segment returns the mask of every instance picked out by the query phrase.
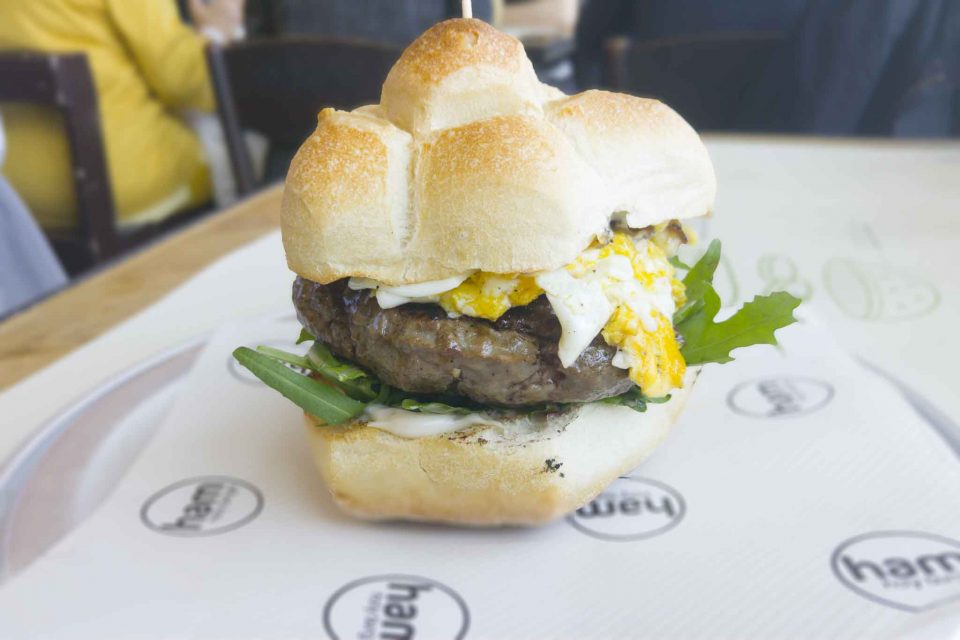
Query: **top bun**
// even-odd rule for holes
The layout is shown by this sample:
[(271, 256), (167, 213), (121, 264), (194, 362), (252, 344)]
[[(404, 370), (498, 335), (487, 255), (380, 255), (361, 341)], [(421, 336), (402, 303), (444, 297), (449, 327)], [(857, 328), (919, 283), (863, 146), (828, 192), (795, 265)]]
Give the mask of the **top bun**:
[(620, 212), (633, 228), (710, 213), (717, 188), (710, 159), (696, 132), (675, 112), (658, 101), (602, 91), (588, 91), (571, 97), (538, 81), (521, 43), (477, 19), (452, 19), (433, 26), (408, 47), (386, 77), (380, 103), (348, 112), (326, 109), (319, 113), (317, 129), (300, 148), (289, 169), (283, 201), (282, 232), (289, 267), (303, 277), (323, 284), (348, 276), (368, 277), (392, 285), (437, 280), (476, 270), (498, 273), (527, 272), (557, 268), (573, 260)]

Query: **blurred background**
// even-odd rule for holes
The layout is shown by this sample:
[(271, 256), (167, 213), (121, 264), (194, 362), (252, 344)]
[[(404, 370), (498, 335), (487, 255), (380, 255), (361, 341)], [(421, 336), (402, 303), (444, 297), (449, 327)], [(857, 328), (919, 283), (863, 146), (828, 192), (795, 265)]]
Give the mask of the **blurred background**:
[[(324, 106), (347, 108), (377, 102), (385, 74), (407, 44), (435, 22), (461, 14), (458, 0), (0, 0), (0, 319), (141, 248), (283, 178), (294, 151), (314, 127), (317, 111)], [(789, 135), (946, 138), (960, 136), (960, 1), (951, 0), (475, 0), (474, 15), (522, 39), (541, 79), (569, 93), (599, 87), (663, 99), (701, 131)]]

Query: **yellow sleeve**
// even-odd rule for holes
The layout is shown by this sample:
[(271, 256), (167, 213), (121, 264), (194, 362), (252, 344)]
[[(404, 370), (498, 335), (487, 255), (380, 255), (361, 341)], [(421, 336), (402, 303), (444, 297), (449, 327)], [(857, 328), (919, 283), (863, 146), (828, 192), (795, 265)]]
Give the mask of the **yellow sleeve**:
[(204, 51), (205, 40), (181, 21), (174, 0), (105, 0), (109, 14), (150, 87), (162, 103), (172, 109), (187, 108), (210, 111), (215, 107)]

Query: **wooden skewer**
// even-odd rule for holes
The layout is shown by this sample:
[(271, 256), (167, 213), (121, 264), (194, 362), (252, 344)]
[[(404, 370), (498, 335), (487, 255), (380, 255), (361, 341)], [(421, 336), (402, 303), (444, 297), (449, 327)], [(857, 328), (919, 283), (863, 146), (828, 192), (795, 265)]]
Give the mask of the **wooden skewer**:
[(462, 14), (462, 18), (469, 19), (473, 17), (472, 8), (472, 0), (461, 0)]

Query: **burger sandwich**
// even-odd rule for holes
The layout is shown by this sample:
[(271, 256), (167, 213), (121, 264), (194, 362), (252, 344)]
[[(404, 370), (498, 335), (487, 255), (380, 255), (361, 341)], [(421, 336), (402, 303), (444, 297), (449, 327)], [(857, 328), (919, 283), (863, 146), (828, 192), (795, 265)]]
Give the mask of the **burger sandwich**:
[(675, 112), (659, 101), (596, 90), (570, 96), (539, 82), (520, 42), (475, 19), (454, 19), (433, 26), (407, 48), (387, 76), (379, 103), (351, 111), (321, 110), (315, 132), (303, 143), (288, 172), (282, 207), (282, 234), (288, 265), (296, 274), (292, 298), (309, 348), (305, 355), (240, 347), (233, 355), (252, 373), (304, 409), (311, 452), (334, 499), (344, 510), (368, 518), (438, 521), (468, 525), (539, 524), (577, 509), (650, 454), (675, 422), (703, 364), (729, 362), (733, 348), (775, 343), (774, 330), (790, 324), (799, 301), (783, 291), (755, 298), (722, 322), (716, 318), (722, 302), (711, 283), (720, 258), (720, 243), (711, 242), (694, 265), (682, 264), (677, 249), (695, 240), (686, 222), (712, 212), (717, 183), (709, 156), (696, 132)]

